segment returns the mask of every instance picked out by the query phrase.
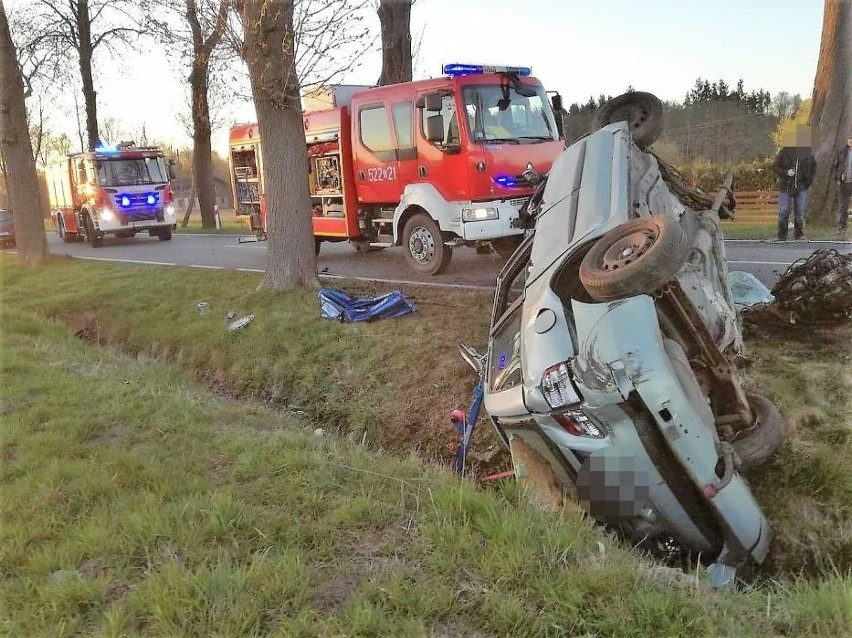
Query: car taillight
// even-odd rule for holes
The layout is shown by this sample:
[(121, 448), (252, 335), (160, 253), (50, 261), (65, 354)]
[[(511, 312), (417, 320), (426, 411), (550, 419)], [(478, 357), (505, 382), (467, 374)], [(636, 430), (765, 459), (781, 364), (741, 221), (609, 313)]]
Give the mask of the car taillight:
[(171, 185), (166, 185), (164, 192), (164, 204), (170, 204), (173, 199), (173, 193)]
[(580, 403), (581, 398), (573, 385), (567, 363), (559, 363), (545, 370), (541, 382), (541, 388), (548, 405), (553, 409), (557, 409), (566, 406)]
[(594, 438), (602, 438), (606, 435), (600, 428), (590, 421), (586, 415), (580, 410), (574, 410), (565, 412), (552, 412), (550, 416), (567, 432), (575, 436), (584, 436)]

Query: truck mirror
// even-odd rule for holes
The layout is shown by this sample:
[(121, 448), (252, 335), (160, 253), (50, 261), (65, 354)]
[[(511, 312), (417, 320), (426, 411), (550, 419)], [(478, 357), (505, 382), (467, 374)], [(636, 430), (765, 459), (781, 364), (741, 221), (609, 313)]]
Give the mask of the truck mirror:
[(88, 180), (86, 168), (84, 161), (81, 160), (78, 164), (78, 183), (83, 184), (87, 184)]
[(423, 98), (425, 110), (432, 112), (440, 112), (443, 107), (443, 103), (442, 96), (436, 92), (432, 94), (426, 94)]
[(175, 161), (171, 158), (168, 163), (168, 167), (167, 167), (169, 179), (172, 180), (176, 178), (176, 170)]
[(444, 138), (444, 132), (443, 117), (440, 115), (436, 115), (430, 116), (426, 119), (426, 139), (430, 142), (443, 142)]
[(551, 102), (554, 113), (561, 113), (563, 109), (563, 102), (562, 97), (559, 93), (555, 93), (551, 98)]

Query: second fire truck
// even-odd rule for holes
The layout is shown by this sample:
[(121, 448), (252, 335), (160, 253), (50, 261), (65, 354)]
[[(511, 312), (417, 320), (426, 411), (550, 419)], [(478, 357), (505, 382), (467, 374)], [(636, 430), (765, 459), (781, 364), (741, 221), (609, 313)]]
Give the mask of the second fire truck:
[(137, 147), (131, 141), (111, 148), (99, 148), (94, 151), (72, 154), (48, 167), (46, 176), (52, 219), (61, 238), (66, 242), (87, 240), (93, 248), (101, 246), (105, 236), (130, 237), (141, 231), (163, 240), (171, 240), (176, 221), (172, 200), (173, 195), (170, 182), (174, 169), (172, 162), (166, 163), (162, 149), (154, 147)]
[[(448, 265), (454, 247), (488, 240), (501, 253), (511, 252), (524, 234), (518, 222), (519, 211), (532, 193), (531, 175), (548, 171), (553, 160), (565, 148), (544, 86), (523, 67), (492, 67), (456, 64), (444, 66), (445, 77), (366, 89), (328, 88), (324, 107), (317, 111), (306, 98), (304, 124), (310, 167), (309, 185), (312, 202), (312, 221), (317, 250), (323, 241), (350, 241), (358, 251), (403, 245), (409, 265), (422, 274), (438, 274)], [(235, 126), (230, 133), (230, 163), (236, 213), (252, 217), (252, 228), (262, 234), (266, 228), (266, 202), (262, 175), (263, 145), (256, 123)], [(554, 107), (562, 109), (556, 95)]]

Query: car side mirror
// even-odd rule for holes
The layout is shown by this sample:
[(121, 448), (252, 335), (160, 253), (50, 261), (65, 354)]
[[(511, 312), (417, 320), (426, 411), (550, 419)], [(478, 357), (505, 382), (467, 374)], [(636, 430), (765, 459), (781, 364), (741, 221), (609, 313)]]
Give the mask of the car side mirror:
[(176, 166), (174, 160), (170, 159), (167, 167), (169, 179), (171, 180), (175, 179), (177, 175), (176, 170)]
[(443, 116), (439, 114), (440, 115), (429, 116), (426, 120), (426, 139), (430, 142), (443, 142), (444, 136), (444, 127)]

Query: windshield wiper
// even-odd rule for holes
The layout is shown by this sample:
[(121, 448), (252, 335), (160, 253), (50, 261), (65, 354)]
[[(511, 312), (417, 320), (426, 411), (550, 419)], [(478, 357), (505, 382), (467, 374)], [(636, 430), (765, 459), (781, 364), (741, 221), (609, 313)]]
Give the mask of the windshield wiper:
[(520, 137), (520, 139), (529, 140), (542, 141), (540, 142), (549, 141), (555, 141), (552, 136), (543, 136), (525, 135)]
[(479, 141), (486, 143), (509, 143), (520, 144), (520, 139), (512, 137), (514, 138), (484, 138)]

